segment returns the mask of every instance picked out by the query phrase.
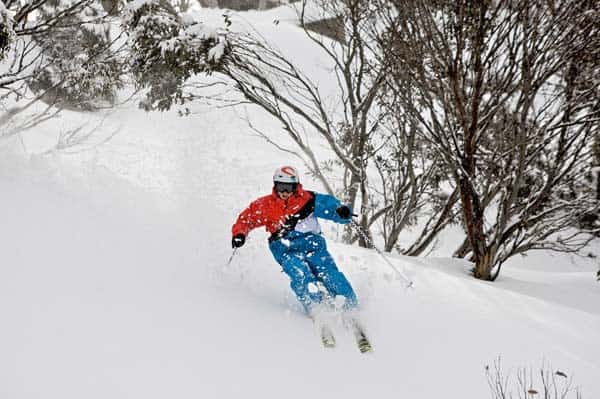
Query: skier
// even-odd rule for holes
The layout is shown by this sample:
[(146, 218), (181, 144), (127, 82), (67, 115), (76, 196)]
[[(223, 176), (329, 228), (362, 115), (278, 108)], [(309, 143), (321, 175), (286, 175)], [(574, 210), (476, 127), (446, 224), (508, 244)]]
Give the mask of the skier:
[(269, 247), (275, 259), (282, 267), (291, 280), (290, 286), (309, 316), (313, 317), (324, 299), (324, 293), (317, 287), (319, 281), (344, 311), (354, 310), (358, 305), (355, 292), (343, 273), (339, 271), (331, 255), (327, 250), (325, 238), (321, 234), (321, 230), (317, 218), (327, 219), (338, 223), (345, 224), (351, 222), (352, 210), (333, 196), (304, 190), (299, 181), (297, 170), (289, 165), (275, 169), (272, 193), (257, 199), (241, 212), (232, 228), (232, 248), (238, 248), (243, 246), (250, 231), (263, 225), (270, 234)]

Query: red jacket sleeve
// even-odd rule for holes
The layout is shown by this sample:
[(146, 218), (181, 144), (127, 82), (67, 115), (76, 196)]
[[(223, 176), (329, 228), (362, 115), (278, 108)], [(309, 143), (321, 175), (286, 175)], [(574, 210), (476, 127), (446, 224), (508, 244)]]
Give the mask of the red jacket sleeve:
[(246, 236), (252, 230), (258, 227), (264, 226), (267, 222), (267, 218), (265, 217), (263, 207), (260, 199), (253, 202), (245, 209), (241, 212), (232, 228), (232, 235), (242, 234)]

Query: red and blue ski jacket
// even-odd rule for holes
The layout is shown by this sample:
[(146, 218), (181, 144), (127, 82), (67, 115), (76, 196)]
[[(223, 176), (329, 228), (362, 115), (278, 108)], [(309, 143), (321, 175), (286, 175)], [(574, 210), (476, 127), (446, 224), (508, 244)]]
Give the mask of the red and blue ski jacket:
[[(232, 228), (232, 236), (242, 234), (246, 236), (253, 229), (264, 226), (271, 235), (270, 240), (281, 238), (288, 232), (292, 230), (306, 232), (321, 233), (317, 222), (311, 223), (311, 219), (321, 218), (344, 224), (351, 220), (342, 218), (335, 211), (341, 204), (339, 200), (332, 196), (304, 190), (300, 183), (295, 193), (286, 200), (280, 198), (273, 188), (272, 194), (261, 197), (254, 201), (245, 209), (241, 212)], [(308, 225), (311, 227), (302, 227)]]

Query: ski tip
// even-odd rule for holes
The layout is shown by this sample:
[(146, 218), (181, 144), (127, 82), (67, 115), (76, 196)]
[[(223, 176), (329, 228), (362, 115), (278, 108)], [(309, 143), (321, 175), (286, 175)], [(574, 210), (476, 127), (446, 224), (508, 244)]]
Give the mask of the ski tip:
[(328, 349), (335, 348), (336, 346), (336, 340), (334, 335), (332, 331), (328, 326), (324, 325), (322, 325), (320, 331), (320, 336), (323, 347)]
[(323, 348), (328, 349), (332, 349), (336, 348), (336, 343), (334, 342), (323, 342)]
[(369, 342), (360, 342), (358, 346), (358, 348), (362, 355), (363, 354), (369, 354), (373, 353), (373, 348)]

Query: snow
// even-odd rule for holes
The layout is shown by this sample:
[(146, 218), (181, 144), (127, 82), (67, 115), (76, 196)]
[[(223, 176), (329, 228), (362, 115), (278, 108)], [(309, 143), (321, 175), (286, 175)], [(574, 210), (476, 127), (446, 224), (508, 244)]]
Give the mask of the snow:
[[(329, 249), (357, 292), (361, 307), (360, 317), (373, 341), (374, 354), (362, 356), (339, 324), (334, 325), (339, 345), (334, 351), (322, 348), (311, 322), (303, 314), (279, 268), (267, 250), (267, 232), (255, 230), (231, 260), (230, 228), (237, 215), (251, 200), (270, 192), (271, 172), (278, 166), (295, 162), (254, 135), (235, 109), (194, 105), (195, 117), (181, 118), (174, 112), (145, 114), (132, 105), (103, 116), (65, 112), (60, 120), (54, 120), (22, 136), (0, 142), (0, 398), (22, 399), (219, 398), (394, 398), (490, 398), (484, 370), (500, 356), (506, 372), (523, 366), (537, 370), (544, 361), (572, 376), (586, 398), (600, 398), (600, 283), (595, 281), (596, 261), (538, 252), (505, 265), (497, 283), (480, 282), (468, 276), (469, 263), (447, 257), (460, 236), (455, 229), (444, 234), (435, 258), (413, 258), (388, 254), (390, 262), (415, 282), (409, 291), (377, 252), (340, 243), (342, 226), (322, 222)], [(103, 120), (97, 135), (119, 134), (104, 144), (71, 151), (46, 153), (61, 130), (80, 123), (82, 117), (95, 127), (94, 118)], [(255, 125), (276, 131), (277, 127), (265, 114), (252, 110)], [(323, 189), (305, 176), (302, 184), (308, 189)]]
[[(582, 388), (585, 398), (600, 395), (597, 378), (600, 372), (600, 310), (597, 306), (600, 294), (593, 267), (570, 265), (552, 273), (507, 266), (497, 283), (483, 283), (467, 276), (467, 263), (450, 259), (416, 259), (391, 255), (392, 263), (415, 280), (415, 288), (407, 291), (376, 252), (336, 243), (336, 225), (324, 229), (333, 255), (356, 289), (362, 304), (362, 317), (376, 349), (371, 357), (360, 355), (338, 325), (339, 349), (324, 351), (310, 322), (303, 317), (285, 278), (266, 248), (266, 232), (255, 231), (227, 268), (225, 264), (231, 253), (229, 228), (241, 207), (270, 189), (271, 170), (289, 160), (252, 135), (227, 111), (207, 111), (199, 118), (182, 119), (170, 114), (145, 114), (133, 108), (115, 113), (106, 124), (122, 124), (121, 134), (92, 152), (23, 157), (4, 141), (0, 169), (1, 254), (0, 311), (3, 327), (0, 331), (0, 398), (56, 398), (271, 397), (305, 398), (313, 395), (345, 398), (409, 396), (415, 398), (454, 396), (477, 398), (488, 395), (483, 368), (501, 355), (505, 367), (538, 366), (545, 359), (569, 373)], [(564, 258), (547, 255), (529, 261), (541, 269), (544, 263), (564, 262)], [(308, 188), (316, 184), (305, 179)]]
[(223, 56), (225, 48), (225, 41), (223, 40), (219, 40), (219, 41), (215, 46), (210, 49), (208, 53), (207, 58), (212, 61), (218, 61)]

